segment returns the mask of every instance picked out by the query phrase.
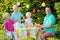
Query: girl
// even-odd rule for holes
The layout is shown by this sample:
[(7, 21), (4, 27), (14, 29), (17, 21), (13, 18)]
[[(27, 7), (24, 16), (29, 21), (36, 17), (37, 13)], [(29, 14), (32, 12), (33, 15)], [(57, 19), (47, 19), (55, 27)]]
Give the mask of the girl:
[(9, 13), (7, 13), (3, 15), (4, 21), (4, 29), (5, 33), (10, 39), (11, 40), (12, 40), (13, 37), (14, 39), (14, 25), (13, 27), (14, 22), (15, 21), (11, 20)]
[(25, 22), (27, 25), (27, 27), (33, 26), (32, 21), (31, 14), (32, 13), (28, 12), (26, 14), (27, 19), (26, 17)]

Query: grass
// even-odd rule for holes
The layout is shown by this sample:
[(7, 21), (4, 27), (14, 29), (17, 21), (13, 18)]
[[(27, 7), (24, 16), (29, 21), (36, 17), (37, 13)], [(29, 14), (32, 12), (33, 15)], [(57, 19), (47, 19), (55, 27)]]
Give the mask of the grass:
[(5, 36), (4, 31), (5, 30), (0, 30), (0, 40), (8, 40), (9, 39), (8, 36)]
[[(3, 26), (0, 26), (0, 40), (5, 40), (6, 37), (6, 40), (9, 40), (8, 36), (5, 36), (4, 33)], [(48, 40), (54, 40), (54, 38), (48, 38)], [(55, 40), (60, 40), (60, 39), (55, 38), (57, 39)]]
[[(7, 36), (5, 37), (4, 35), (4, 31), (2, 30), (0, 30), (0, 40), (4, 40), (4, 36), (6, 39), (7, 37), (7, 40), (8, 40), (8, 37)], [(48, 38), (48, 40), (54, 40), (54, 38)], [(55, 39), (58, 40), (60, 39)]]

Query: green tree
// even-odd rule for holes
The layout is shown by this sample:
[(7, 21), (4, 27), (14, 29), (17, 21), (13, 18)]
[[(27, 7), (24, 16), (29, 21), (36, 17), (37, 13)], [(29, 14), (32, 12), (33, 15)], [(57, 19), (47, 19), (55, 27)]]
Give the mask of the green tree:
[[(32, 15), (32, 18), (33, 18), (33, 23), (39, 23), (42, 24), (43, 21), (43, 19), (45, 15), (45, 8), (47, 6), (50, 7), (54, 15), (55, 15), (57, 22), (56, 22), (55, 28), (57, 28), (56, 31), (57, 35), (60, 31), (58, 30), (59, 32), (57, 33), (57, 29), (60, 27), (58, 25), (60, 24), (60, 4), (58, 0), (0, 0), (0, 24), (2, 24), (3, 22), (2, 16), (4, 13), (9, 12), (11, 14), (13, 12), (12, 6), (18, 2), (20, 2), (20, 5), (18, 9), (18, 11), (19, 11), (25, 15), (27, 11), (27, 12), (30, 11)], [(42, 3), (45, 2), (46, 6), (45, 7), (42, 7)], [(34, 8), (36, 8), (37, 12), (35, 13), (33, 11)], [(57, 25), (57, 27), (56, 26)], [(58, 24), (58, 25), (57, 25)], [(58, 27), (58, 28), (57, 28)], [(60, 35), (60, 34), (59, 35)]]

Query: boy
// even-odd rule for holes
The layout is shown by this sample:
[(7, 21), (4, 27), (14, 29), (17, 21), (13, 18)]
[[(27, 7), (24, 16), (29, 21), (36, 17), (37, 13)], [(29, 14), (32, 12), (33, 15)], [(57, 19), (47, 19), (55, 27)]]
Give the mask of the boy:
[(13, 21), (14, 20), (16, 23), (18, 21), (19, 23), (22, 16), (23, 16), (21, 12), (18, 12), (18, 6), (17, 5), (13, 5), (13, 11), (15, 12), (13, 12), (11, 17)]

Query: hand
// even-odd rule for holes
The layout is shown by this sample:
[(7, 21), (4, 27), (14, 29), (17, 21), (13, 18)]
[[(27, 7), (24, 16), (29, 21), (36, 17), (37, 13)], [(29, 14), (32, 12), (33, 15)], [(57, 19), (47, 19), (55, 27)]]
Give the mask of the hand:
[(31, 22), (30, 26), (32, 27), (33, 25)]
[(7, 31), (8, 33), (12, 33), (13, 32)]
[(17, 19), (14, 21), (17, 22), (19, 20)]
[(19, 34), (17, 34), (17, 38), (19, 39)]
[(25, 16), (23, 16), (23, 20), (25, 20)]
[(44, 28), (44, 26), (42, 25), (39, 26), (42, 28)]

